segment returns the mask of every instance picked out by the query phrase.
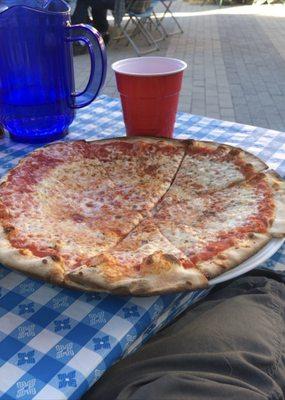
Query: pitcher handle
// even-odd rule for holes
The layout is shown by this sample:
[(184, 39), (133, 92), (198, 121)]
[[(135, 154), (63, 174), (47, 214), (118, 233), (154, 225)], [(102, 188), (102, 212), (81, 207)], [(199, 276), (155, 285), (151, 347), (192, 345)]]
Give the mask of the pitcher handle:
[(83, 24), (79, 24), (67, 27), (70, 34), (68, 38), (69, 42), (83, 41), (87, 45), (91, 61), (91, 68), (89, 80), (85, 89), (79, 93), (72, 93), (71, 95), (73, 100), (71, 107), (74, 108), (81, 108), (86, 106), (92, 102), (96, 98), (105, 82), (107, 66), (106, 52), (104, 42), (98, 31), (89, 25)]

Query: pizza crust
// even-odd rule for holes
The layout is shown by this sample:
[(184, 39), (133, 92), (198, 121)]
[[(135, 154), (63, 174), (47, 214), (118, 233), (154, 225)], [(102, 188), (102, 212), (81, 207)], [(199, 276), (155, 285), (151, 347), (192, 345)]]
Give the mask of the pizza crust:
[(285, 233), (285, 181), (274, 171), (271, 170), (266, 172), (266, 177), (273, 191), (273, 194), (275, 206), (275, 212), (274, 219), (272, 225), (269, 230), (269, 233), (274, 237), (284, 237)]
[(220, 275), (228, 270), (233, 268), (237, 266), (247, 259), (255, 254), (272, 239), (270, 234), (251, 233), (248, 238), (242, 241), (238, 242), (235, 246), (231, 247), (220, 253), (212, 259), (208, 261), (201, 262), (197, 264), (197, 268), (209, 279), (215, 278), (216, 276)]
[[(73, 281), (70, 280), (66, 277), (65, 276), (64, 284), (59, 285), (63, 287), (69, 287), (67, 288), (79, 290), (85, 292), (93, 292), (95, 291), (94, 288), (87, 286), (87, 284), (81, 285), (80, 283)], [(96, 290), (102, 292), (104, 291)]]
[[(100, 268), (100, 265), (89, 267), (80, 267), (67, 275), (68, 282), (74, 282), (82, 286), (86, 285), (96, 291), (105, 291), (123, 295), (147, 296), (175, 292), (205, 288), (208, 286), (208, 281), (202, 273), (195, 268), (185, 269), (175, 257), (160, 252), (156, 252), (144, 259), (141, 265), (141, 276), (116, 280), (112, 282), (106, 280), (104, 273), (104, 269)], [(146, 261), (148, 273), (144, 270)]]
[[(268, 165), (262, 160), (256, 156), (243, 149), (240, 148), (236, 148), (241, 151), (241, 154), (240, 155), (242, 159), (246, 163), (252, 165), (255, 171), (258, 172), (264, 171), (268, 169)], [(232, 147), (232, 148), (236, 149), (233, 147)]]
[(38, 278), (53, 283), (60, 284), (64, 282), (64, 270), (62, 264), (59, 262), (54, 261), (51, 257), (44, 257), (42, 258), (34, 256), (29, 250), (21, 250), (13, 248), (10, 243), (7, 239), (2, 226), (0, 226), (0, 263), (12, 269), (25, 273), (34, 278)]
[(143, 136), (129, 137), (123, 136), (122, 137), (99, 139), (90, 138), (92, 139), (86, 139), (83, 141), (90, 143), (95, 143), (99, 145), (104, 145), (107, 143), (115, 143), (123, 141), (126, 143), (132, 143), (139, 142), (143, 141), (144, 143), (148, 143), (152, 144), (160, 142), (163, 143), (169, 143), (167, 144), (183, 147), (187, 145), (188, 141), (187, 139), (183, 140), (184, 139), (170, 139), (161, 137), (147, 137)]
[(206, 146), (214, 151), (219, 149), (226, 154), (232, 153), (234, 157), (235, 156), (239, 156), (241, 160), (247, 164), (250, 164), (253, 168), (255, 172), (259, 172), (264, 171), (268, 169), (268, 165), (262, 160), (253, 154), (241, 148), (237, 147), (227, 144), (208, 141), (200, 141), (188, 139), (188, 145), (202, 148)]
[[(61, 264), (51, 259), (51, 257), (42, 257), (42, 258), (35, 256), (28, 250), (21, 250), (13, 248), (8, 240), (3, 228), (0, 224), (0, 263), (12, 269), (26, 274), (31, 277), (43, 280), (47, 282), (58, 284), (62, 284), (64, 280), (64, 270)], [(0, 178), (0, 185), (4, 184), (8, 178), (8, 174)], [(25, 157), (18, 162), (15, 168), (17, 168), (25, 161)], [(36, 149), (35, 152), (37, 152), (41, 149)]]

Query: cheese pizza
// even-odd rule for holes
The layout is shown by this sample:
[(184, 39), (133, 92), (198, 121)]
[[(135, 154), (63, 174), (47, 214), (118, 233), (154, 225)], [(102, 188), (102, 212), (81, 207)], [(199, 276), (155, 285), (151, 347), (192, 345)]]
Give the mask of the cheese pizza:
[(177, 140), (143, 137), (92, 141), (59, 142), (38, 149), (27, 156), (3, 178), (0, 187), (0, 262), (7, 266), (52, 283), (89, 291), (103, 291), (121, 294), (148, 295), (197, 289), (207, 287), (209, 280), (236, 266), (254, 254), (272, 238), (285, 236), (285, 183), (275, 172), (268, 170), (265, 163), (246, 151), (223, 144), (190, 140)]

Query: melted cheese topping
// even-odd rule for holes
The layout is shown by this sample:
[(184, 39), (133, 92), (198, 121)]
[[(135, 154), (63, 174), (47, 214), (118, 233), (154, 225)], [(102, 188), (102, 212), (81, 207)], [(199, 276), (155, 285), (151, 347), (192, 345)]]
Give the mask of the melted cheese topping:
[(200, 217), (204, 213), (209, 210), (210, 204), (210, 200), (209, 196), (198, 196), (194, 194), (187, 196), (185, 192), (180, 188), (173, 197), (173, 193), (168, 193), (159, 206), (154, 210), (153, 215), (156, 221), (160, 221), (162, 225), (168, 221), (175, 221), (175, 224), (184, 224), (186, 220), (188, 225), (193, 221)]
[[(54, 169), (35, 187), (29, 198), (24, 196), (26, 201), (31, 201), (32, 207), (26, 208), (27, 203), (23, 201), (16, 210), (14, 224), (19, 230), (18, 239), (24, 240), (28, 243), (35, 243), (40, 248), (55, 248), (72, 263), (76, 263), (77, 257), (83, 257), (85, 260), (116, 244), (121, 237), (129, 232), (143, 218), (137, 211), (127, 210), (127, 203), (122, 203), (122, 198), (118, 195), (113, 197), (114, 185), (108, 178), (105, 171), (99, 166), (97, 160), (88, 160), (75, 162), (60, 166)], [(116, 207), (116, 201), (122, 206)]]
[(96, 154), (107, 171), (110, 178), (125, 194), (125, 198), (134, 205), (136, 210), (144, 214), (155, 206), (155, 205), (170, 187), (174, 176), (184, 155), (184, 150), (182, 146), (174, 146), (167, 149), (161, 145), (155, 146), (151, 145), (147, 146), (141, 145), (137, 143), (126, 152), (124, 148), (120, 154), (120, 149), (106, 146), (106, 152)]
[(110, 252), (108, 254), (112, 257), (113, 263), (115, 263), (119, 269), (124, 267), (125, 265), (132, 266), (139, 266), (145, 258), (159, 251), (163, 251), (163, 253), (175, 256), (175, 257), (180, 258), (183, 256), (182, 252), (179, 250), (162, 235), (151, 219), (146, 219), (138, 226), (121, 242)]
[(167, 221), (162, 221), (154, 215), (154, 221), (157, 221), (159, 228), (168, 240), (176, 246), (188, 256), (203, 250), (209, 242), (217, 241), (222, 231), (228, 233), (246, 225), (251, 217), (255, 216), (263, 199), (263, 194), (256, 191), (255, 187), (245, 184), (241, 184), (208, 196), (205, 207), (196, 203), (196, 218), (190, 217), (190, 219), (184, 211), (184, 218), (181, 224), (177, 223), (177, 219), (174, 212)]
[(186, 187), (193, 192), (193, 189), (199, 191), (212, 191), (222, 189), (226, 187), (231, 183), (240, 181), (244, 179), (244, 175), (240, 171), (239, 167), (232, 162), (215, 160), (208, 156), (202, 157), (196, 157), (187, 156), (184, 160), (181, 168), (174, 183), (173, 188), (174, 190), (176, 185)]

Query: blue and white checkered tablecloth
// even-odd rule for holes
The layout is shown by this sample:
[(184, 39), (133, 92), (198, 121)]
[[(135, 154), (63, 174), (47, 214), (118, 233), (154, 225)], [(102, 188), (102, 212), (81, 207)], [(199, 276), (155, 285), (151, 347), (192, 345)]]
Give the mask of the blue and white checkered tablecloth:
[[(0, 400), (30, 399), (47, 400), (79, 399), (113, 363), (138, 347), (159, 329), (164, 326), (193, 302), (205, 295), (207, 291), (143, 298), (114, 296), (96, 293), (84, 293), (52, 286), (29, 278), (0, 266)], [(178, 138), (192, 138), (222, 142), (242, 147), (259, 156), (282, 175), (285, 176), (285, 133), (197, 116), (184, 113), (179, 113), (174, 134)], [(124, 135), (124, 127), (119, 100), (102, 96), (88, 107), (79, 111), (68, 136), (64, 140), (72, 140), (84, 138), (104, 138)], [(12, 167), (26, 154), (38, 146), (15, 143), (6, 136), (0, 139), (0, 176)], [(285, 269), (285, 247), (283, 246), (275, 255), (261, 266), (278, 270)]]

